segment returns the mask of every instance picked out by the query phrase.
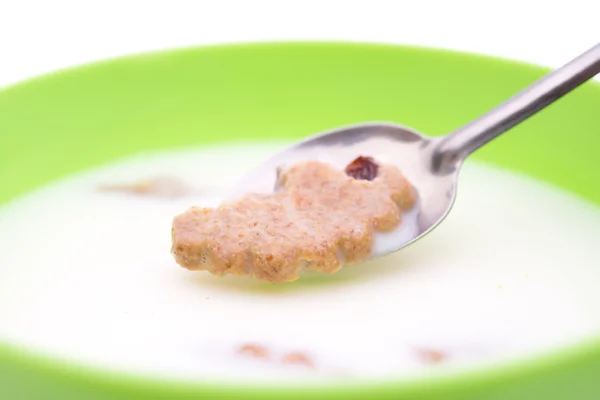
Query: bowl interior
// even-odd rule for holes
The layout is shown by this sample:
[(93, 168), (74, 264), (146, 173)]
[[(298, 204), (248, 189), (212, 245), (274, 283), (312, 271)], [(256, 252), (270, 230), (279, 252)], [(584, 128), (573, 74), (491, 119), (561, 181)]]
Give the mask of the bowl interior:
[[(326, 129), (366, 121), (394, 121), (431, 135), (444, 134), (481, 114), (546, 73), (542, 68), (498, 59), (437, 50), (383, 45), (330, 43), (273, 43), (188, 49), (141, 55), (99, 63), (37, 78), (0, 91), (0, 204), (48, 181), (140, 151), (183, 147), (217, 142), (300, 138)], [(600, 205), (600, 187), (595, 160), (600, 143), (600, 117), (600, 85), (590, 82), (481, 150), (474, 156), (565, 188)], [(211, 393), (223, 395), (226, 388), (181, 387), (175, 391), (167, 384), (103, 377), (94, 372), (76, 379), (77, 371), (58, 373), (61, 364), (19, 354), (0, 343), (0, 373), (9, 389), (22, 382), (53, 382), (49, 394), (85, 393), (83, 387), (110, 390), (115, 399), (136, 394), (155, 395), (161, 391), (182, 397)], [(532, 365), (532, 374), (542, 376), (542, 365), (555, 370), (593, 364), (594, 371), (600, 374), (600, 352), (595, 345), (555, 356), (555, 362)], [(471, 394), (501, 377), (523, 376), (523, 368), (517, 374), (508, 368), (465, 379), (452, 378), (452, 390)], [(436, 386), (382, 384), (376, 387), (381, 396), (420, 393), (421, 398), (438, 398), (441, 382)], [(328, 394), (347, 398), (361, 394), (357, 391), (337, 389)], [(263, 391), (246, 391), (246, 395), (265, 397)], [(288, 398), (304, 395), (283, 389)]]

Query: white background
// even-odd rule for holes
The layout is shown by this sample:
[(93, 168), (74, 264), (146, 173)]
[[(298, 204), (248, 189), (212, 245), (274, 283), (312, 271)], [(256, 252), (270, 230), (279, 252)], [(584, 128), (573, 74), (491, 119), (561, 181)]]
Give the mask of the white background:
[(548, 0), (544, 1), (522, 0), (436, 1), (426, 0), (398, 1), (364, 0), (243, 1), (219, 0), (207, 1), (132, 1), (0, 0), (0, 87), (45, 72), (99, 59), (143, 51), (201, 44), (243, 41), (297, 39), (339, 39), (417, 44), (471, 51), (508, 57), (556, 67), (600, 41), (600, 0)]

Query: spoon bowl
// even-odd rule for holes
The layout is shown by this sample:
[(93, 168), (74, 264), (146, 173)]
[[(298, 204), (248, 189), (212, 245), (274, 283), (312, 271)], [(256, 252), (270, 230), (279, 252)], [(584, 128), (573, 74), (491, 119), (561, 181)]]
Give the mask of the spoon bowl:
[(358, 156), (370, 156), (381, 162), (391, 163), (397, 166), (412, 185), (418, 195), (418, 199), (414, 212), (414, 221), (409, 229), (401, 232), (392, 232), (395, 242), (375, 243), (374, 255), (379, 256), (392, 252), (413, 242), (433, 229), (443, 220), (450, 210), (454, 201), (459, 168), (438, 173), (431, 173), (431, 162), (433, 151), (440, 138), (428, 137), (411, 128), (389, 122), (372, 122), (344, 127), (311, 136), (271, 157), (251, 171), (235, 185), (227, 198), (234, 199), (250, 192), (268, 193), (273, 191), (276, 179), (276, 172), (279, 167), (303, 161), (316, 160), (326, 162), (342, 169)]

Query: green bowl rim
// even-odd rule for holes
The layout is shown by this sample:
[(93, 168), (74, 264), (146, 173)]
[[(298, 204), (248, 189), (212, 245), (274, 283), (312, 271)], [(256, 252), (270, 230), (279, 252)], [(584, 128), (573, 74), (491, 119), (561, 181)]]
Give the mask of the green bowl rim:
[[(469, 367), (442, 369), (425, 377), (419, 375), (377, 380), (345, 381), (333, 381), (324, 383), (295, 385), (276, 385), (269, 383), (250, 384), (244, 383), (229, 388), (230, 381), (197, 381), (163, 378), (150, 374), (133, 373), (66, 359), (24, 347), (6, 340), (0, 340), (0, 362), (22, 367), (35, 372), (45, 374), (50, 378), (79, 380), (95, 386), (117, 385), (135, 392), (136, 388), (175, 394), (230, 393), (243, 391), (248, 395), (265, 394), (274, 395), (276, 390), (295, 396), (321, 389), (333, 396), (345, 394), (351, 397), (376, 390), (393, 391), (394, 395), (433, 393), (452, 388), (482, 386), (490, 383), (536, 376), (600, 358), (600, 333), (591, 337), (550, 350), (499, 362), (479, 364)], [(464, 59), (493, 61), (517, 68), (529, 69), (538, 73), (546, 73), (552, 69), (534, 63), (515, 60), (487, 54), (418, 45), (383, 43), (363, 41), (313, 40), (286, 40), (282, 41), (249, 41), (185, 46), (140, 52), (102, 59), (57, 69), (0, 87), (0, 96), (4, 96), (15, 90), (33, 85), (41, 81), (68, 74), (72, 72), (98, 68), (104, 65), (148, 57), (163, 56), (184, 52), (208, 51), (219, 48), (244, 49), (251, 47), (275, 47), (279, 46), (310, 47), (322, 45), (340, 47), (395, 49), (415, 50), (419, 52), (458, 56)], [(592, 80), (589, 84), (600, 97), (600, 82)]]

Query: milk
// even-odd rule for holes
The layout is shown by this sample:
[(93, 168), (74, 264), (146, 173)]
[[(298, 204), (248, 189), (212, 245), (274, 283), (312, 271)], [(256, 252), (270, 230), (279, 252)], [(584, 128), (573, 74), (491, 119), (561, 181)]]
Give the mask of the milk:
[[(332, 276), (309, 272), (296, 283), (274, 285), (237, 277), (216, 278), (205, 272), (190, 272), (176, 265), (170, 253), (172, 217), (192, 205), (213, 206), (240, 175), (281, 147), (277, 144), (227, 146), (141, 155), (54, 183), (0, 208), (0, 340), (86, 365), (192, 381), (279, 383), (344, 379), (387, 379), (434, 372), (442, 368), (467, 368), (535, 354), (588, 337), (600, 331), (600, 271), (597, 245), (600, 234), (600, 210), (589, 203), (537, 181), (484, 164), (468, 163), (462, 172), (456, 205), (447, 220), (431, 234), (400, 252), (371, 262), (346, 267)], [(193, 195), (175, 200), (98, 191), (99, 185), (133, 182), (155, 176), (176, 176), (199, 188)], [(311, 358), (315, 368), (284, 365), (278, 360), (289, 352), (302, 352)], [(250, 343), (267, 347), (271, 355), (268, 361), (237, 354), (238, 347)], [(441, 365), (431, 365), (420, 359), (419, 350), (438, 350), (448, 356)]]

